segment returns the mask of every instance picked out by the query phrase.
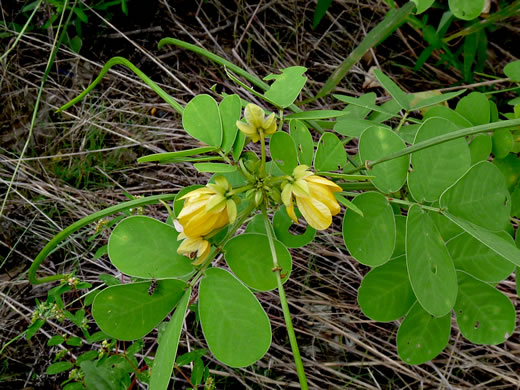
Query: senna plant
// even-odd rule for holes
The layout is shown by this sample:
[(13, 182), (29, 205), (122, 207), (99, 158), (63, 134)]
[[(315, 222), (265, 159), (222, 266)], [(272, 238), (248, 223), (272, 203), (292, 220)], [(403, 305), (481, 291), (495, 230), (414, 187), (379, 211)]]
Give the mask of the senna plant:
[[(231, 367), (249, 366), (265, 355), (271, 344), (271, 323), (254, 293), (277, 289), (301, 389), (308, 387), (284, 289), (293, 269), (290, 248), (299, 248), (313, 241), (317, 231), (328, 229), (344, 205), (342, 232), (346, 250), (354, 259), (371, 268), (362, 281), (357, 298), (366, 317), (381, 322), (400, 321), (396, 342), (400, 358), (408, 364), (421, 364), (438, 356), (448, 344), (454, 315), (461, 334), (475, 344), (500, 344), (514, 332), (516, 315), (512, 301), (496, 286), (520, 266), (520, 252), (512, 239), (519, 215), (520, 193), (518, 182), (520, 120), (517, 113), (505, 113), (500, 121), (496, 106), (483, 93), (473, 92), (461, 98), (452, 110), (447, 103), (466, 91), (441, 94), (406, 94), (381, 71), (374, 74), (392, 99), (378, 106), (374, 92), (356, 98), (343, 95), (332, 96), (345, 106), (340, 110), (302, 110), (294, 104), (307, 80), (304, 67), (290, 67), (261, 80), (216, 55), (176, 39), (165, 38), (158, 45), (173, 44), (198, 53), (224, 66), (230, 79), (265, 103), (261, 106), (244, 101), (237, 95), (197, 95), (183, 107), (128, 61), (117, 56), (108, 62), (96, 80), (80, 95), (59, 110), (66, 110), (90, 92), (112, 65), (123, 64), (132, 70), (180, 114), (185, 132), (207, 146), (140, 157), (139, 163), (193, 163), (197, 171), (214, 173), (208, 184), (187, 187), (175, 194), (138, 198), (93, 214), (62, 231), (40, 252), (29, 272), (30, 282), (41, 283), (62, 279), (66, 275), (36, 276), (39, 265), (61, 241), (84, 226), (128, 209), (161, 202), (171, 215), (166, 222), (142, 215), (127, 216), (112, 229), (107, 250), (111, 263), (122, 273), (131, 277), (133, 282), (111, 286), (97, 293), (91, 312), (101, 330), (113, 338), (126, 341), (139, 339), (153, 330), (173, 312), (159, 338), (150, 379), (150, 389), (167, 389), (186, 313), (195, 301), (204, 337), (213, 357)], [(520, 64), (508, 64), (507, 74), (515, 81), (520, 81)], [(357, 141), (358, 154), (347, 155), (344, 145)], [(296, 235), (290, 227), (301, 222), (305, 225), (304, 232)], [(263, 94), (247, 86), (244, 79), (261, 89)], [(255, 153), (250, 143), (260, 143), (259, 154)]]

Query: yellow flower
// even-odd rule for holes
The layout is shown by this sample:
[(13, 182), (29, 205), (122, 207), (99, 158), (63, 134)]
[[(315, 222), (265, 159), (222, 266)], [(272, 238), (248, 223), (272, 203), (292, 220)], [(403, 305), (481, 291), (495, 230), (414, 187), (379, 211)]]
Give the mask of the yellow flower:
[(281, 197), (288, 214), (293, 221), (297, 224), (297, 218), (294, 211), (293, 196), (295, 199), (299, 210), (309, 225), (318, 230), (325, 230), (332, 224), (332, 216), (337, 215), (340, 211), (340, 207), (333, 193), (341, 191), (341, 188), (333, 182), (310, 172), (308, 167), (304, 165), (300, 165), (293, 170), (292, 181), (286, 183), (283, 188)]
[(222, 175), (215, 178), (215, 184), (209, 184), (206, 186), (190, 192), (182, 197), (185, 201), (183, 208), (178, 217), (178, 222), (182, 227), (182, 231), (186, 237), (195, 238), (205, 236), (214, 230), (224, 226), (229, 223), (233, 223), (236, 218), (237, 212), (236, 204), (228, 195), (232, 187)]
[(198, 265), (202, 263), (206, 260), (209, 255), (211, 250), (211, 246), (209, 242), (201, 237), (197, 237), (193, 238), (188, 237), (183, 233), (179, 233), (177, 240), (185, 239), (178, 248), (177, 251), (178, 254), (184, 255), (192, 259), (197, 258), (193, 263), (194, 265)]
[(273, 134), (276, 130), (277, 126), (274, 113), (265, 118), (263, 109), (255, 104), (248, 103), (244, 111), (244, 118), (247, 123), (239, 121), (236, 122), (237, 128), (251, 138), (252, 142), (257, 142), (260, 138), (260, 131), (263, 131), (264, 136)]

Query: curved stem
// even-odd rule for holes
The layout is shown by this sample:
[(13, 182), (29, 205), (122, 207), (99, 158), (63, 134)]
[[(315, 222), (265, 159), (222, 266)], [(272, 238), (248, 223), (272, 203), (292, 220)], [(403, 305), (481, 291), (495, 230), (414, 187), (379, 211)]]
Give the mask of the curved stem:
[(70, 107), (84, 98), (102, 79), (111, 67), (119, 64), (127, 67), (131, 70), (138, 76), (153, 90), (165, 101), (180, 114), (184, 111), (183, 107), (178, 103), (160, 87), (140, 70), (128, 60), (122, 57), (113, 57), (105, 64), (96, 78), (82, 93), (58, 109), (57, 112), (60, 112)]
[(265, 205), (262, 205), (262, 212), (264, 216), (264, 221), (268, 239), (273, 261), (273, 272), (275, 272), (282, 309), (287, 330), (295, 364), (300, 385), (302, 390), (308, 390), (308, 385), (297, 341), (285, 292), (281, 278), (279, 265), (273, 239), (272, 232)]
[(58, 245), (61, 242), (80, 229), (102, 218), (125, 210), (130, 208), (157, 203), (161, 200), (173, 200), (177, 194), (167, 194), (165, 195), (158, 195), (141, 198), (119, 204), (105, 209), (90, 215), (80, 220), (69, 226), (52, 238), (36, 257), (28, 272), (28, 279), (33, 284), (41, 284), (62, 279), (68, 275), (60, 274), (39, 278), (36, 277), (36, 273), (42, 263), (46, 258)]
[[(432, 138), (421, 142), (373, 161), (366, 161), (366, 165), (362, 165), (356, 168), (355, 168), (343, 173), (348, 174), (360, 171), (367, 168), (369, 169), (378, 164), (397, 158), (449, 141), (471, 135), (489, 131), (493, 131), (504, 128), (512, 127), (520, 125), (520, 119), (515, 119), (511, 120), (508, 120), (470, 127)], [(425, 123), (429, 120), (435, 119), (431, 118), (424, 122)]]

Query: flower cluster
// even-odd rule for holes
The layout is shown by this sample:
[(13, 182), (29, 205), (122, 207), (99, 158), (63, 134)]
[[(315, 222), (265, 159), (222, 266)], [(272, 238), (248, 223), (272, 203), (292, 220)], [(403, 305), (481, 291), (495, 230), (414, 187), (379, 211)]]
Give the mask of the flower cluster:
[(259, 140), (261, 136), (271, 135), (276, 131), (277, 127), (274, 113), (270, 114), (266, 119), (264, 116), (264, 109), (254, 104), (248, 103), (244, 111), (244, 118), (247, 123), (239, 121), (236, 122), (236, 126), (244, 133), (255, 143)]
[(295, 199), (299, 210), (309, 225), (318, 230), (325, 230), (332, 224), (332, 216), (337, 215), (340, 211), (340, 207), (333, 193), (341, 191), (341, 187), (329, 180), (313, 174), (306, 165), (300, 165), (295, 168), (290, 179), (282, 184), (282, 200), (286, 207), (287, 212), (291, 219), (296, 223), (298, 221), (294, 211), (293, 197)]
[(184, 240), (177, 250), (178, 253), (196, 259), (194, 263), (196, 265), (203, 263), (208, 257), (211, 251), (211, 245), (204, 237), (215, 230), (235, 221), (237, 213), (237, 209), (235, 201), (231, 197), (231, 187), (227, 180), (221, 176), (215, 177), (215, 184), (211, 183), (206, 186), (190, 192), (181, 198), (185, 202), (176, 222), (176, 226), (179, 231), (178, 240)]

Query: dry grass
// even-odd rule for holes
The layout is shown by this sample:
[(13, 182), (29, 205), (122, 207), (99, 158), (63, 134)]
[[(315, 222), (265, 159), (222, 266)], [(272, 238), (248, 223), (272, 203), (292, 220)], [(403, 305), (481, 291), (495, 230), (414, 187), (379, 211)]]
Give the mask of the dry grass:
[[(133, 164), (137, 157), (147, 153), (178, 150), (195, 146), (195, 142), (183, 132), (179, 116), (131, 73), (120, 67), (112, 70), (94, 92), (62, 116), (52, 112), (80, 92), (96, 76), (105, 60), (118, 54), (130, 59), (180, 102), (186, 102), (197, 93), (210, 93), (213, 83), (256, 103), (257, 99), (237, 89), (220, 68), (194, 54), (171, 47), (159, 52), (154, 48), (159, 38), (170, 36), (199, 44), (262, 77), (284, 66), (301, 65), (309, 67), (310, 82), (303, 95), (315, 93), (334, 68), (384, 15), (386, 8), (378, 1), (363, 2), (351, 0), (335, 2), (317, 31), (310, 30), (314, 1), (263, 1), (253, 4), (214, 1), (204, 2), (169, 2), (165, 0), (149, 5), (140, 23), (130, 30), (91, 15), (91, 24), (107, 24), (84, 57), (62, 48), (46, 86), (30, 150), (24, 158), (0, 222), (0, 330), (1, 344), (8, 342), (28, 326), (36, 298), (45, 299), (48, 285), (33, 287), (25, 280), (29, 264), (46, 242), (67, 225), (95, 211), (125, 200), (124, 191), (133, 195), (175, 192), (186, 185), (204, 182), (208, 179), (186, 164), (163, 166)], [(511, 389), (520, 387), (520, 339), (517, 331), (505, 344), (489, 347), (471, 345), (454, 329), (449, 347), (433, 362), (416, 367), (399, 361), (395, 345), (396, 324), (376, 323), (365, 318), (357, 304), (357, 289), (366, 269), (347, 255), (341, 238), (339, 217), (332, 229), (318, 236), (317, 242), (301, 250), (293, 250), (294, 272), (286, 286), (310, 386), (316, 389), (478, 389)], [(0, 192), (4, 194), (26, 137), (37, 90), (50, 48), (51, 37), (33, 33), (24, 36), (1, 69), (0, 156)], [(355, 66), (338, 89), (356, 96), (366, 92), (361, 88), (370, 64), (378, 64), (408, 91), (439, 88), (452, 84), (460, 76), (457, 70), (441, 70), (430, 64), (416, 74), (392, 65), (410, 66), (423, 44), (420, 35), (405, 27)], [(268, 354), (253, 367), (237, 370), (214, 365), (218, 388), (276, 389), (299, 388), (276, 294), (266, 293), (258, 295), (272, 322), (274, 339)], [(11, 376), (2, 388), (55, 388), (54, 378), (45, 376), (50, 350), (45, 344), (51, 333), (48, 327), (30, 342), (19, 340), (8, 347), (1, 359), (10, 366), (3, 373)], [(99, 286), (99, 273), (118, 274), (106, 258), (93, 262), (93, 251), (107, 240), (106, 234), (89, 243), (86, 239), (94, 227), (75, 236), (40, 269), (50, 275), (75, 269), (82, 279)], [(205, 346), (190, 330), (181, 339), (181, 349)], [(502, 287), (517, 305), (514, 281), (503, 282)], [(147, 213), (164, 220), (167, 215), (163, 208), (149, 207)], [(499, 61), (492, 56), (488, 69), (499, 69), (509, 58)], [(491, 41), (491, 50), (496, 53), (511, 49)], [(155, 337), (148, 337), (146, 351), (153, 351)], [(180, 375), (174, 388), (188, 387)], [(326, 100), (315, 102), (316, 108), (329, 107)], [(5, 38), (1, 43), (6, 48), (13, 41)], [(160, 114), (150, 115), (154, 106)]]

